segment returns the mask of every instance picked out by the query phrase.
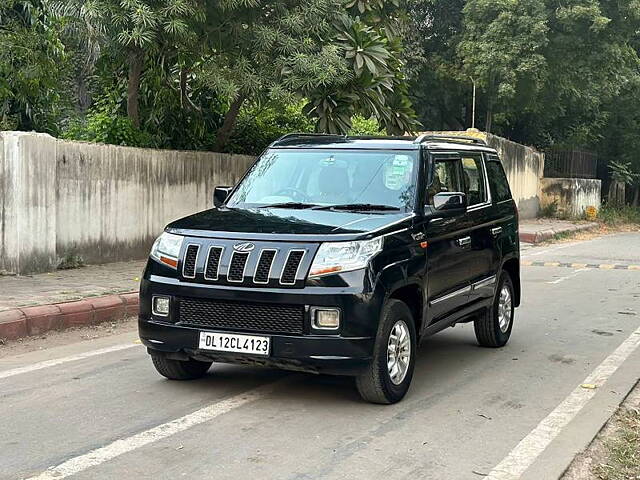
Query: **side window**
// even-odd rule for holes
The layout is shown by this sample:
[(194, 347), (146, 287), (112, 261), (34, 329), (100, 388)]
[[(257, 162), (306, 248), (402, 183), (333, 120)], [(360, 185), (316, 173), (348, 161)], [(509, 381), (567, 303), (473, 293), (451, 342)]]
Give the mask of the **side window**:
[(434, 162), (433, 177), (427, 193), (428, 204), (433, 205), (433, 196), (442, 192), (463, 192), (463, 184), (461, 163), (459, 159), (453, 158), (436, 158)]
[(487, 201), (486, 185), (482, 165), (482, 158), (477, 156), (462, 158), (462, 163), (464, 175), (465, 190), (463, 191), (467, 194), (468, 204), (470, 206), (481, 204)]
[(507, 178), (502, 165), (497, 157), (491, 156), (486, 164), (489, 182), (493, 198), (497, 202), (499, 202), (511, 199), (512, 197)]

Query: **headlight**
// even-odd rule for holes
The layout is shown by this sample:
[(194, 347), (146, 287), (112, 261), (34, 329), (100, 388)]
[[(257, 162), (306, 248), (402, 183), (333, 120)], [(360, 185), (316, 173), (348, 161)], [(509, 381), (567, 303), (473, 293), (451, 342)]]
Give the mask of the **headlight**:
[(150, 256), (159, 262), (176, 269), (178, 264), (178, 259), (183, 241), (184, 237), (165, 232), (164, 232), (156, 240), (153, 245)]
[(370, 260), (381, 251), (383, 241), (382, 236), (371, 240), (347, 242), (324, 243), (319, 247), (310, 270), (309, 277), (315, 277), (328, 274), (355, 270), (365, 268)]

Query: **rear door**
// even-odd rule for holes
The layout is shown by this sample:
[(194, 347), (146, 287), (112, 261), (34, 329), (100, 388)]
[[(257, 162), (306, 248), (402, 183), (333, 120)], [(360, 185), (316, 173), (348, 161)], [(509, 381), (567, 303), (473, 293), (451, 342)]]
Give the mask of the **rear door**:
[(500, 264), (505, 257), (507, 258), (518, 254), (519, 248), (517, 217), (517, 208), (513, 199), (505, 172), (498, 156), (494, 154), (486, 154), (486, 168), (492, 196), (492, 205), (490, 218), (492, 222), (491, 231), (495, 249), (499, 258), (499, 263), (496, 268), (500, 268)]

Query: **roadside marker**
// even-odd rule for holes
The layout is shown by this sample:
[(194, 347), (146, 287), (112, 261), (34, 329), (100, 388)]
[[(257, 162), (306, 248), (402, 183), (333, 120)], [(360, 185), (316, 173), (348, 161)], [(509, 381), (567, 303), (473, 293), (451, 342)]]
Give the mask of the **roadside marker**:
[(136, 344), (132, 343), (130, 344), (123, 344), (90, 351), (70, 356), (41, 362), (0, 372), (0, 379), (2, 379), (51, 367), (74, 361), (77, 361), (95, 356), (119, 351), (139, 346)]
[(60, 480), (72, 476), (90, 468), (102, 464), (119, 456), (209, 421), (232, 410), (262, 398), (275, 390), (277, 386), (281, 387), (283, 383), (287, 383), (296, 377), (290, 376), (242, 393), (205, 407), (169, 422), (157, 426), (129, 437), (117, 440), (103, 447), (92, 450), (87, 453), (70, 459), (56, 466), (51, 467), (39, 475), (32, 477), (26, 480)]
[(517, 480), (535, 461), (538, 457), (596, 394), (598, 390), (618, 369), (640, 345), (640, 328), (638, 328), (611, 354), (545, 418), (524, 438), (517, 445), (485, 478), (489, 480)]

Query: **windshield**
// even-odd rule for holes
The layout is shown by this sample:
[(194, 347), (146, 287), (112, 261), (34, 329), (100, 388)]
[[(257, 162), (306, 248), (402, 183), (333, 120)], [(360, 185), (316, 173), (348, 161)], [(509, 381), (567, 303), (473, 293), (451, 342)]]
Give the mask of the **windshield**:
[(256, 163), (227, 202), (228, 207), (258, 208), (262, 207), (347, 209), (360, 210), (408, 210), (413, 208), (418, 161), (418, 151), (350, 150), (322, 150), (318, 149), (300, 150), (284, 150), (274, 149), (266, 152)]

